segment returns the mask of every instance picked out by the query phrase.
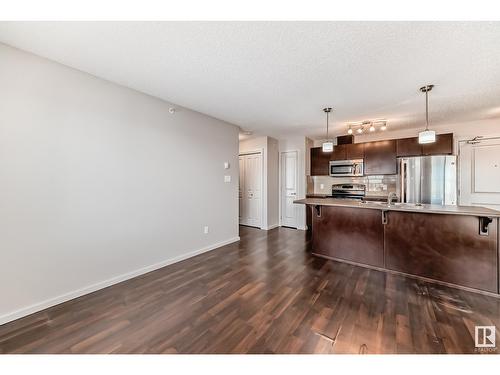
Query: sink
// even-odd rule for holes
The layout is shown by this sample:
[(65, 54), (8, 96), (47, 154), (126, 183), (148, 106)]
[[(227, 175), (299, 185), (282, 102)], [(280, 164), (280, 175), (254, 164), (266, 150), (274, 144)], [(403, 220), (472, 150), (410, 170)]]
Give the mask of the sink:
[(361, 203), (365, 205), (371, 205), (384, 206), (388, 206), (387, 202), (379, 201), (362, 201)]
[(396, 202), (398, 203), (393, 203), (394, 206), (401, 207), (421, 208), (424, 207), (420, 204), (410, 203), (404, 203)]
[(381, 201), (362, 201), (361, 204), (366, 205), (371, 205), (388, 207), (388, 208), (393, 207), (397, 207), (406, 208), (404, 207), (411, 208), (420, 208), (424, 207), (421, 204), (409, 203), (394, 202), (389, 205), (387, 202)]

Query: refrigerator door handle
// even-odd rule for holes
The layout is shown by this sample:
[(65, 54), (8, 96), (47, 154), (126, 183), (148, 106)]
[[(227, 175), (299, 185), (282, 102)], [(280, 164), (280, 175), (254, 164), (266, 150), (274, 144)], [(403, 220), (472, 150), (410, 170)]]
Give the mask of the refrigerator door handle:
[(400, 200), (402, 203), (406, 203), (407, 197), (406, 199), (407, 191), (406, 193), (407, 187), (407, 180), (406, 182), (407, 174), (407, 162), (405, 159), (401, 159), (400, 164), (400, 176), (401, 192), (401, 196)]

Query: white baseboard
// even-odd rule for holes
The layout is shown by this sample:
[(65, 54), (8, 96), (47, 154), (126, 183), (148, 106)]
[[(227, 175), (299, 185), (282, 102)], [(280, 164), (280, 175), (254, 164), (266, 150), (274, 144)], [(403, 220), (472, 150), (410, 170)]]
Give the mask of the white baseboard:
[(269, 226), (266, 228), (262, 228), (265, 230), (270, 230), (278, 227), (280, 225), (278, 224), (274, 224)]
[(215, 249), (231, 243), (239, 241), (240, 237), (238, 236), (185, 254), (148, 266), (108, 279), (74, 291), (69, 292), (64, 294), (26, 307), (0, 316), (0, 325), (4, 324), (59, 304), (116, 284), (175, 263)]

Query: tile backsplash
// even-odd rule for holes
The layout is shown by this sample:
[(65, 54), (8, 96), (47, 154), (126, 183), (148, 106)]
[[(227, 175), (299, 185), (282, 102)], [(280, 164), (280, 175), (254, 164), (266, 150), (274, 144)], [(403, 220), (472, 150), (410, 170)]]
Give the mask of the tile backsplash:
[(378, 176), (350, 177), (311, 176), (308, 176), (307, 181), (307, 194), (331, 194), (331, 188), (333, 184), (353, 183), (366, 184), (366, 196), (386, 196), (391, 192), (397, 193), (398, 189), (397, 185), (398, 181), (397, 175), (382, 175)]

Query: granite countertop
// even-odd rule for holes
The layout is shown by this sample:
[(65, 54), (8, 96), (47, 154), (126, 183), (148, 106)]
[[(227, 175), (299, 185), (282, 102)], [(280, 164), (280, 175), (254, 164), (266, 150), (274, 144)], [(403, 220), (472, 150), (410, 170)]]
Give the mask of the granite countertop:
[(371, 209), (376, 209), (388, 211), (418, 212), (423, 213), (452, 214), (474, 216), (500, 217), (500, 211), (478, 206), (455, 206), (449, 205), (445, 206), (429, 204), (423, 204), (418, 206), (414, 204), (402, 203), (394, 203), (389, 206), (384, 202), (361, 202), (356, 200), (340, 199), (320, 197), (316, 197), (314, 198), (310, 198), (295, 200), (294, 203), (300, 204), (313, 205), (332, 206), (358, 208)]

